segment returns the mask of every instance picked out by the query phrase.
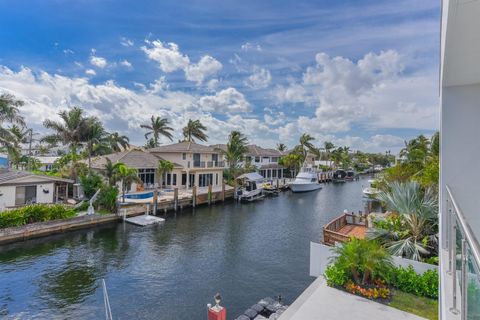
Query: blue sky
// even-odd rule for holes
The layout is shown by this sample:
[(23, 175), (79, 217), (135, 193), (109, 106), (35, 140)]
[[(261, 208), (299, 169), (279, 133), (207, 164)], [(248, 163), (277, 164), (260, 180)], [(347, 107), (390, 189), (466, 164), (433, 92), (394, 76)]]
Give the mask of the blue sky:
[(207, 124), (211, 143), (224, 142), (230, 130), (241, 130), (255, 143), (273, 147), (279, 140), (293, 147), (301, 133), (308, 132), (317, 138), (319, 144), (326, 140), (370, 151), (399, 150), (403, 140), (420, 133), (431, 134), (438, 126), (438, 89), (439, 1), (248, 1), (152, 1), (62, 0), (40, 1), (5, 0), (0, 3), (0, 90), (12, 93), (25, 100), (24, 114), (32, 127), (42, 132), (42, 121), (73, 105), (83, 106), (88, 113), (100, 117), (109, 129), (129, 135), (133, 143), (141, 145), (145, 142), (139, 124), (146, 122), (152, 114), (168, 117), (177, 130), (191, 117)]

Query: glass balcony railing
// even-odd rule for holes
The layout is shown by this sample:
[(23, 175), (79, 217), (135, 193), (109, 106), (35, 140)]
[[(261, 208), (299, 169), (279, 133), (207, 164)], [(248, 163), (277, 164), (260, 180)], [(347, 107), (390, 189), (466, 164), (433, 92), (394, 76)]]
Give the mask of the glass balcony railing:
[(448, 232), (447, 246), (449, 259), (448, 272), (452, 277), (452, 299), (450, 302), (449, 311), (455, 314), (459, 314), (462, 320), (475, 320), (480, 319), (480, 246), (468, 223), (456, 202), (449, 187), (446, 186), (447, 197), (446, 202), (447, 213), (448, 215), (446, 220)]

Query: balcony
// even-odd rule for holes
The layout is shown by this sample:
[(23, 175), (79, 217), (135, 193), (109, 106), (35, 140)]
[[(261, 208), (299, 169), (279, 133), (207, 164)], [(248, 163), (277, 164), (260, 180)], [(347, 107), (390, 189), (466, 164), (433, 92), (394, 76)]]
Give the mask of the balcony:
[(444, 301), (447, 314), (446, 319), (480, 319), (480, 246), (468, 222), (459, 207), (449, 187), (446, 185), (446, 241), (444, 247), (444, 257), (442, 265), (444, 270), (447, 269), (446, 274), (442, 274), (442, 279), (445, 288), (451, 288)]
[[(225, 166), (225, 162), (221, 161), (217, 162), (215, 161), (193, 161), (193, 168), (224, 168)], [(188, 164), (188, 167), (190, 167), (190, 161)]]

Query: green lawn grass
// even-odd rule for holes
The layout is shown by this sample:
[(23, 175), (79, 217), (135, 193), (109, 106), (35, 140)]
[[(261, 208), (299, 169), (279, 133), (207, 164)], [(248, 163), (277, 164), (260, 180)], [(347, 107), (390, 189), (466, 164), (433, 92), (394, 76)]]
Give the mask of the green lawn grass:
[(391, 302), (388, 304), (392, 307), (423, 317), (429, 319), (438, 320), (438, 300), (418, 296), (407, 293), (397, 290), (395, 290), (393, 294)]

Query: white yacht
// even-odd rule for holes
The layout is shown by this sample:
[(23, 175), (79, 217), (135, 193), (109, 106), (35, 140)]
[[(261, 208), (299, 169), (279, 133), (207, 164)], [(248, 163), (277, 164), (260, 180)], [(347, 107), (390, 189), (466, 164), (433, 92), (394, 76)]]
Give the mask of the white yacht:
[(296, 177), (294, 181), (289, 184), (290, 189), (294, 192), (304, 192), (317, 190), (322, 188), (318, 180), (318, 177), (315, 169), (308, 167), (302, 167), (300, 171)]
[(236, 196), (239, 201), (249, 201), (249, 202), (264, 198), (264, 189), (262, 184), (264, 177), (255, 172), (250, 173), (246, 173), (241, 175), (236, 179), (241, 181), (242, 187), (237, 190)]

